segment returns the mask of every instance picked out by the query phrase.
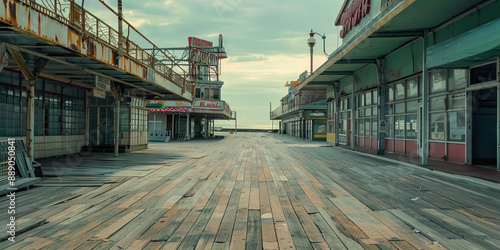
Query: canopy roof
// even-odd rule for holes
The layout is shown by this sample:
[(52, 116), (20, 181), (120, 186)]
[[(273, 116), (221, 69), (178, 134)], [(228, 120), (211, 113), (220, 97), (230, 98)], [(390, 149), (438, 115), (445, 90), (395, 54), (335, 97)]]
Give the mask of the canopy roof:
[[(460, 15), (477, 5), (481, 4), (485, 5), (489, 3), (479, 0), (441, 0), (437, 1), (433, 0), (395, 0), (392, 4), (375, 17), (349, 41), (344, 41), (344, 44), (331, 54), (328, 60), (322, 65), (308, 78), (304, 81), (300, 83), (299, 89), (315, 90), (320, 89), (324, 90), (329, 85), (345, 77), (350, 76), (355, 72), (370, 64), (376, 63), (376, 59), (383, 58), (392, 52), (410, 42), (423, 36), (424, 30), (430, 30), (442, 25), (452, 18)], [(498, 51), (496, 55), (500, 54)]]

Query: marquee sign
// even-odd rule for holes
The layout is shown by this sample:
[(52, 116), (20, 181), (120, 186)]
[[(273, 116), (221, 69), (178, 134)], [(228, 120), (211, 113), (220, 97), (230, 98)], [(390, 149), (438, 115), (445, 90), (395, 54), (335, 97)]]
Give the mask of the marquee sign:
[(217, 65), (218, 61), (218, 57), (215, 53), (211, 53), (202, 49), (192, 48), (190, 51), (190, 61), (199, 65), (208, 65), (213, 66)]
[(344, 10), (340, 17), (340, 21), (337, 25), (339, 24), (343, 26), (343, 28), (340, 33), (340, 38), (344, 38), (347, 33), (355, 26), (359, 24), (360, 20), (368, 14), (370, 10), (370, 0), (353, 0), (349, 7)]
[(317, 118), (315, 119), (320, 118), (326, 118), (326, 112), (320, 111), (307, 111), (307, 118), (313, 118), (311, 119)]
[(204, 40), (199, 38), (193, 37), (188, 37), (188, 40), (189, 46), (202, 47), (212, 47), (213, 45), (213, 43), (209, 41)]
[(195, 108), (212, 109), (223, 110), (224, 108), (224, 103), (223, 101), (207, 100), (195, 100), (193, 103), (193, 107)]

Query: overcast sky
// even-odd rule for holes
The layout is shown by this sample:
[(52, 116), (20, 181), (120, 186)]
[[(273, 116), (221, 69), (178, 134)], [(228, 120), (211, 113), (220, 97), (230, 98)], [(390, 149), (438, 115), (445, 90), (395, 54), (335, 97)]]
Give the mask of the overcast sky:
[[(269, 117), (269, 106), (271, 101), (273, 109), (279, 106), (281, 98), (287, 94), (287, 90), (284, 86), (287, 81), (296, 80), (300, 74), (310, 67), (310, 56), (307, 41), (310, 29), (326, 35), (326, 52), (331, 53), (337, 48), (339, 27), (334, 26), (334, 22), (343, 3), (343, 0), (280, 0), (162, 0), (143, 0), (139, 1), (123, 0), (124, 18), (130, 22), (150, 40), (160, 47), (187, 47), (187, 38), (193, 36), (217, 43), (219, 33), (223, 35), (228, 58), (223, 60), (221, 80), (225, 81), (221, 93), (222, 99), (228, 102), (232, 110), (237, 112), (238, 128), (271, 128)], [(114, 17), (96, 1), (86, 1), (84, 7), (108, 22), (113, 22)], [(323, 52), (321, 37), (316, 36), (314, 65), (315, 69), (327, 60)], [(234, 126), (234, 121), (216, 121), (216, 126), (229, 127)], [(106, 0), (111, 6), (116, 6), (117, 0)], [(275, 129), (278, 123), (274, 121)]]

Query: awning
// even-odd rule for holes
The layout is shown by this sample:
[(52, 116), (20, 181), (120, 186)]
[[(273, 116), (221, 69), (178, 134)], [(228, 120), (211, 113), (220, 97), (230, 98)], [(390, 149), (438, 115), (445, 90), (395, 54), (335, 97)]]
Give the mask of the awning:
[(429, 68), (440, 67), (458, 67), (467, 66), (494, 61), (500, 54), (500, 19), (497, 19), (488, 23), (457, 36), (434, 46), (429, 47), (427, 51), (428, 65)]
[(153, 112), (171, 113), (188, 113), (192, 112), (192, 109), (190, 108), (178, 108), (170, 107), (166, 107), (162, 109), (151, 109), (148, 111)]
[[(431, 29), (443, 24), (452, 17), (457, 16), (466, 11), (483, 2), (479, 0), (442, 0), (438, 1), (432, 0), (394, 0), (391, 5), (384, 9), (370, 21), (366, 26), (362, 27), (350, 41), (346, 41), (334, 52), (330, 56), (328, 60), (319, 67), (316, 71), (299, 85), (298, 90), (323, 90), (332, 85), (332, 83), (353, 75), (354, 73), (371, 64), (376, 64), (376, 59), (384, 58), (405, 45), (423, 36), (424, 30)], [(479, 57), (486, 58), (483, 52), (473, 58), (475, 59)], [(494, 34), (489, 38), (492, 39), (498, 35)], [(488, 32), (493, 33), (491, 26)], [(497, 50), (490, 47), (489, 51)]]

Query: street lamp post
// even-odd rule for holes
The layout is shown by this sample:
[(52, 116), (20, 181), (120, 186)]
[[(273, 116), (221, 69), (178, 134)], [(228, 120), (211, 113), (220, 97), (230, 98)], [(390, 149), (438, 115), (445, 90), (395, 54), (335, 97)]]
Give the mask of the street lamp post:
[(307, 41), (308, 45), (310, 48), (310, 61), (311, 59), (310, 66), (310, 73), (312, 76), (313, 70), (313, 47), (315, 46), (316, 40), (314, 37), (314, 33), (315, 34), (311, 28), (310, 37)]
[(310, 73), (312, 76), (313, 70), (313, 47), (315, 46), (316, 40), (314, 37), (315, 34), (320, 36), (323, 40), (323, 45), (324, 53), (328, 58), (328, 54), (326, 52), (326, 47), (325, 43), (326, 37), (324, 34), (322, 35), (316, 32), (314, 32), (311, 28), (310, 37), (307, 41), (308, 45), (310, 48), (311, 60), (310, 69)]

